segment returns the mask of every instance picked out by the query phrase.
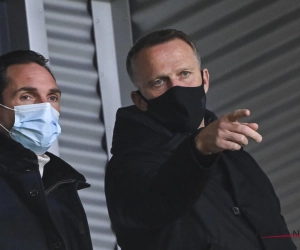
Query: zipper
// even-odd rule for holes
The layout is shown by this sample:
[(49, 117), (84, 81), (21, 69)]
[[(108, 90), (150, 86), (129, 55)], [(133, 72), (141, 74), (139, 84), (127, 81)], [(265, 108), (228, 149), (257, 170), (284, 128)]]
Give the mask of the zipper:
[(66, 179), (68, 180), (63, 180), (58, 182), (54, 185), (49, 188), (45, 191), (45, 194), (48, 195), (48, 194), (59, 186), (64, 184), (68, 184), (75, 183), (76, 181), (76, 179)]

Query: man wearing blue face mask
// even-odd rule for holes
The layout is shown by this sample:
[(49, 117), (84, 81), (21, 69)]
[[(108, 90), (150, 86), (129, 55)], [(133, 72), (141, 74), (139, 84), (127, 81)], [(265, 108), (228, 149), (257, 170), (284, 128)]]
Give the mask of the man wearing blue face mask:
[(289, 233), (285, 222), (280, 213), (280, 203), (268, 178), (255, 161), (243, 148), (250, 138), (259, 143), (263, 138), (257, 131), (258, 127), (256, 123), (243, 123), (238, 120), (251, 114), (249, 110), (237, 110), (218, 118), (210, 111), (206, 110), (206, 94), (209, 88), (209, 71), (205, 68), (201, 69), (200, 57), (194, 43), (185, 33), (172, 29), (153, 32), (139, 39), (131, 49), (127, 58), (127, 70), (137, 90), (131, 93), (132, 100), (135, 105), (119, 109), (117, 113), (111, 152), (113, 156), (107, 167), (105, 183), (108, 210), (117, 239), (122, 250), (281, 250), (291, 250), (296, 248), (291, 239), (286, 237)]
[(47, 151), (60, 134), (61, 129), (58, 123), (61, 92), (58, 88), (54, 77), (47, 65), (48, 60), (36, 52), (24, 50), (26, 51), (14, 51), (0, 56), (0, 188), (0, 248), (7, 250), (68, 249), (73, 250), (92, 249), (92, 245), (86, 215), (76, 190), (89, 187), (84, 177), (60, 158)]

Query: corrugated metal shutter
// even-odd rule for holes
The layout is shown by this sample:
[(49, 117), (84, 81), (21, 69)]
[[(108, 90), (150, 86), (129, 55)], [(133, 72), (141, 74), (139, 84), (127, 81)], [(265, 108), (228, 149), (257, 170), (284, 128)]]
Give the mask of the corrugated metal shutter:
[[(222, 1), (212, 0), (189, 0), (185, 1), (171, 0), (160, 1), (156, 0), (130, 0), (133, 34), (134, 40), (147, 33), (161, 28), (176, 28), (184, 31), (194, 39), (202, 56), (202, 65), (210, 70), (211, 80), (210, 89), (208, 95), (208, 107), (219, 115), (240, 108), (249, 108), (252, 112), (251, 121), (257, 122), (260, 126), (259, 130), (264, 139), (261, 144), (251, 143), (246, 148), (258, 161), (271, 180), (281, 201), (282, 209), (291, 233), (300, 231), (300, 182), (299, 153), (300, 137), (299, 133), (300, 121), (300, 110), (299, 106), (300, 94), (300, 31), (300, 2), (295, 0), (275, 0), (271, 1), (233, 0)], [(300, 240), (295, 238), (294, 242), (300, 247)]]
[(62, 91), (60, 124), (62, 128), (62, 134), (59, 139), (60, 157), (65, 160), (85, 176), (92, 187), (88, 189), (80, 191), (80, 195), (87, 214), (91, 232), (93, 244), (95, 250), (109, 250), (113, 249), (115, 238), (110, 229), (110, 222), (108, 217), (104, 192), (104, 178), (105, 168), (107, 161), (107, 153), (103, 148), (102, 142), (104, 142), (104, 124), (100, 121), (101, 105), (101, 99), (97, 91), (99, 85), (98, 80), (98, 74), (93, 64), (93, 60), (95, 56), (95, 47), (92, 41), (92, 19), (88, 11), (87, 2), (61, 1), (45, 0), (44, 3), (49, 52), (51, 67), (57, 79), (59, 87)]

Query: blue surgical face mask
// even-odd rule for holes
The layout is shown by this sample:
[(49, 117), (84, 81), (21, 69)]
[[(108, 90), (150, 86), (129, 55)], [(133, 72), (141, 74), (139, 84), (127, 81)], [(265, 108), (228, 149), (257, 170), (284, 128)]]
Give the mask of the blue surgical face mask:
[[(10, 110), (15, 110), (15, 122), (12, 128), (9, 132), (12, 138), (20, 143), (25, 147), (40, 155), (46, 152), (61, 133), (61, 129), (59, 123), (58, 125), (59, 112), (54, 109), (50, 103), (41, 103), (37, 104), (32, 104), (16, 106)], [(9, 109), (11, 109), (5, 106), (0, 104), (2, 106)]]

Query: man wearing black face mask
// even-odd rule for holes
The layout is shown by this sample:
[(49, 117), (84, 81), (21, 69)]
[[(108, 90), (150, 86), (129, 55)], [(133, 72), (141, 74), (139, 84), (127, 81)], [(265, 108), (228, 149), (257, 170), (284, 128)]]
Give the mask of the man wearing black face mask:
[(137, 41), (129, 53), (127, 59), (127, 70), (138, 91), (133, 91), (131, 96), (135, 105), (118, 110), (114, 132), (112, 152), (113, 156), (108, 166), (106, 176), (106, 194), (109, 213), (121, 250), (138, 250), (142, 249), (157, 250), (242, 250), (265, 249), (269, 250), (296, 249), (290, 238), (277, 238), (277, 236), (289, 234), (284, 220), (280, 213), (280, 205), (270, 181), (250, 155), (243, 150), (242, 145), (247, 145), (249, 137), (259, 142), (263, 139), (257, 131), (258, 127), (256, 123), (240, 124), (239, 119), (250, 115), (250, 110), (236, 110), (217, 119), (214, 114), (205, 108), (205, 95), (209, 87), (209, 73), (207, 69), (201, 70), (200, 58), (194, 44), (187, 35), (179, 31), (170, 29), (153, 32)]

